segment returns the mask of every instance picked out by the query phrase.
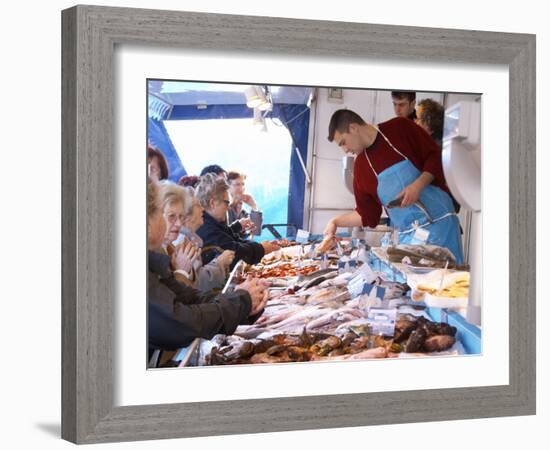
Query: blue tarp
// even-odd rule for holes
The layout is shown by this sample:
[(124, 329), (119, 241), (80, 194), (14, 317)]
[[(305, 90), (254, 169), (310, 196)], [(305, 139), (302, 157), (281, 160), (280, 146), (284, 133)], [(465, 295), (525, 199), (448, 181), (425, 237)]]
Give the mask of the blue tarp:
[(287, 220), (289, 224), (294, 224), (301, 228), (303, 227), (303, 214), (305, 183), (305, 175), (296, 152), (297, 148), (303, 160), (304, 164), (307, 164), (307, 156), (309, 125), (310, 109), (305, 105), (279, 105), (278, 111), (280, 115), (280, 119), (290, 132), (293, 143), (290, 166), (289, 183), (288, 213)]
[(148, 142), (153, 146), (160, 150), (164, 155), (168, 165), (169, 175), (169, 180), (176, 182), (183, 176), (187, 174), (175, 148), (162, 121), (149, 118), (147, 130)]

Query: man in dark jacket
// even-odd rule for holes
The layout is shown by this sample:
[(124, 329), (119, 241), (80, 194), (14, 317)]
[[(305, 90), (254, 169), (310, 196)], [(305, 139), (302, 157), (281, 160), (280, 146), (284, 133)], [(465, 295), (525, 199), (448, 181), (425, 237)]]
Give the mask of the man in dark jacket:
[(204, 244), (202, 257), (205, 265), (216, 256), (215, 250), (233, 250), (235, 254), (232, 267), (240, 260), (253, 264), (258, 264), (264, 255), (281, 248), (267, 241), (260, 243), (240, 238), (238, 234), (243, 228), (234, 228), (227, 225), (226, 218), (230, 203), (228, 191), (229, 187), (225, 181), (210, 174), (203, 176), (195, 193), (204, 211), (203, 215), (204, 223), (196, 232), (202, 239)]
[(408, 91), (391, 91), (392, 102), (396, 116), (404, 117), (412, 120), (416, 120), (417, 116), (415, 107), (416, 101), (416, 92)]
[(174, 278), (170, 268), (170, 257), (149, 250), (148, 259), (149, 268), (148, 283), (148, 328), (149, 350), (172, 350), (189, 345), (197, 337), (209, 339), (218, 334), (232, 335), (239, 324), (253, 323), (261, 314), (267, 300), (267, 292), (259, 280), (247, 280), (232, 293), (226, 294), (204, 293), (180, 283)]

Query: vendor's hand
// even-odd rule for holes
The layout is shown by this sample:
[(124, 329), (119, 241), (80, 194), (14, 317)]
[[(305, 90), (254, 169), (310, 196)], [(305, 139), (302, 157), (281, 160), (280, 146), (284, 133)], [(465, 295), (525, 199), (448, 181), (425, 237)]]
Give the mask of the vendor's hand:
[(196, 246), (190, 242), (186, 242), (178, 247), (177, 246), (171, 258), (171, 263), (174, 270), (182, 270), (189, 273), (191, 272), (196, 255)]
[(264, 241), (260, 243), (263, 246), (264, 250), (264, 255), (266, 255), (274, 251), (280, 250), (281, 248), (280, 246), (271, 242), (267, 241)]
[(336, 237), (334, 236), (326, 236), (315, 250), (319, 253), (324, 253), (332, 249), (336, 246)]
[(259, 280), (255, 278), (249, 278), (235, 288), (243, 290), (248, 292), (251, 298), (251, 309), (249, 315), (250, 317), (260, 312), (265, 306), (267, 302), (268, 296), (268, 292), (264, 283)]
[(401, 207), (407, 207), (413, 204), (418, 201), (420, 197), (420, 193), (422, 189), (416, 182), (413, 182), (400, 192), (397, 198), (402, 198)]
[(334, 221), (331, 218), (327, 224), (324, 230), (324, 234), (325, 238), (330, 238), (335, 236), (336, 235), (337, 227)]
[(273, 243), (280, 246), (281, 247), (288, 247), (290, 244), (288, 240), (283, 238), (284, 239), (276, 240), (272, 241), (272, 244)]
[(225, 250), (221, 255), (217, 257), (217, 262), (223, 270), (227, 271), (228, 268), (234, 260), (235, 252), (231, 250)]
[(242, 218), (238, 220), (242, 227), (243, 231), (246, 231), (254, 229), (255, 227), (254, 223), (248, 218)]

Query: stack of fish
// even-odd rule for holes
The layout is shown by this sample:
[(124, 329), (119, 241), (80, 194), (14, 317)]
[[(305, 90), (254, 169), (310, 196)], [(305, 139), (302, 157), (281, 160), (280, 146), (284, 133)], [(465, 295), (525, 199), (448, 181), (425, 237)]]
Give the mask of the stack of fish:
[(371, 334), (368, 324), (347, 324), (343, 327), (339, 327), (334, 334), (319, 332), (304, 327), (300, 334), (281, 333), (267, 334), (251, 339), (245, 339), (234, 336), (218, 338), (217, 345), (213, 347), (205, 358), (205, 365), (216, 365), (295, 362), (329, 360), (349, 360), (398, 357), (402, 353), (421, 355), (429, 353), (433, 355), (450, 349), (455, 343), (456, 328), (444, 323), (436, 323), (421, 317), (416, 317), (405, 314), (400, 316), (397, 322), (394, 335), (390, 337)]
[[(415, 353), (437, 352), (449, 349), (455, 342), (456, 329), (407, 314), (399, 314), (394, 335), (385, 337), (372, 335), (361, 295), (352, 298), (348, 290), (348, 282), (356, 273), (340, 273), (334, 268), (299, 274), (299, 268), (310, 267), (319, 262), (303, 258), (299, 251), (297, 257), (285, 257), (277, 262), (269, 262), (253, 267), (252, 271), (272, 283), (269, 299), (262, 316), (252, 325), (239, 326), (233, 336), (217, 336), (209, 346), (203, 363), (211, 365), (252, 363), (312, 361), (322, 359), (358, 359), (396, 357), (402, 352)], [(385, 288), (385, 299), (402, 299), (408, 289), (407, 285), (385, 280), (382, 273), (372, 283)], [(283, 264), (289, 276), (279, 273), (272, 277), (274, 265)]]

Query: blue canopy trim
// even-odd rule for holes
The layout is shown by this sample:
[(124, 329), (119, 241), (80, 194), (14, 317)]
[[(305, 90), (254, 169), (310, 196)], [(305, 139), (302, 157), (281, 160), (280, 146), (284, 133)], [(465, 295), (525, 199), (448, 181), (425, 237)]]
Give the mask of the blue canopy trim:
[(202, 105), (198, 106), (194, 105), (175, 105), (166, 120), (200, 120), (223, 119), (253, 118), (253, 110), (245, 105)]

